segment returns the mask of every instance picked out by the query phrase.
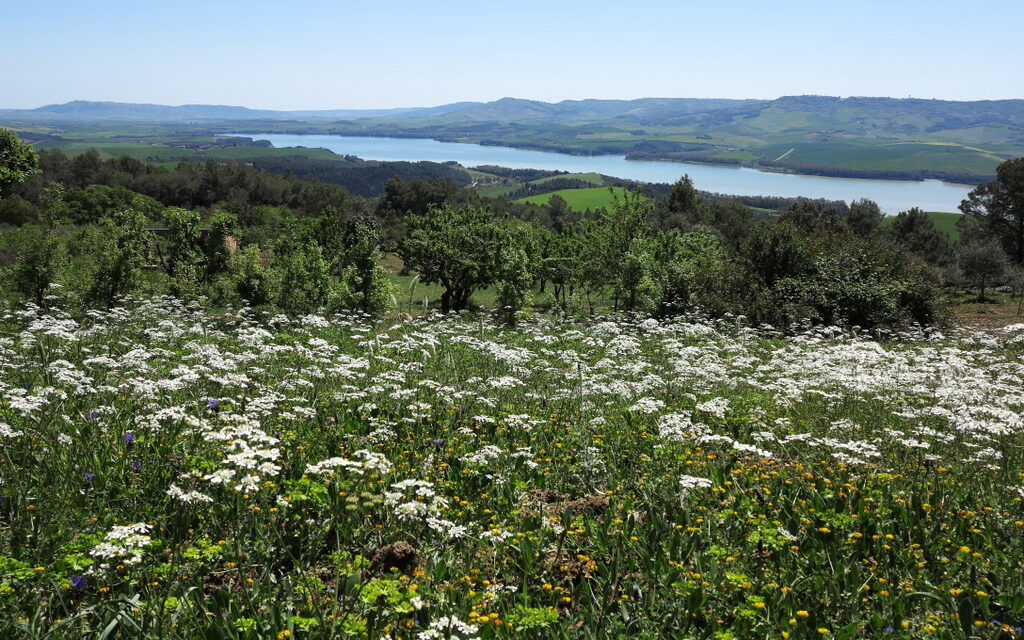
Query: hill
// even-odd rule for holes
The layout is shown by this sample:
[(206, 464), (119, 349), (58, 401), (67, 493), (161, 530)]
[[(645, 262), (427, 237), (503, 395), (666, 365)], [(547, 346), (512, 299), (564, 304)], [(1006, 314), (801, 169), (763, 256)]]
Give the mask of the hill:
[(101, 102), (78, 100), (66, 103), (46, 105), (33, 109), (14, 109), (0, 110), (0, 120), (32, 122), (99, 121), (150, 122), (202, 121), (293, 120), (345, 118), (368, 118), (405, 115), (428, 117), (443, 115), (451, 111), (472, 108), (480, 103), (463, 102), (433, 107), (417, 108), (312, 110), (285, 111), (252, 109), (240, 106), (188, 104), (177, 106), (113, 102)]
[(974, 185), (991, 179), (1001, 161), (1024, 155), (1024, 99), (973, 102), (865, 97), (789, 96), (773, 100), (650, 98), (631, 100), (582, 100), (551, 103), (509, 97), (487, 103), (463, 102), (433, 107), (372, 110), (273, 111), (221, 105), (161, 105), (79, 101), (24, 110), (0, 110), (0, 124), (38, 135), (54, 135), (54, 125), (67, 140), (82, 133), (150, 138), (141, 123), (166, 123), (175, 136), (206, 138), (231, 131), (429, 138), (443, 141), (496, 145), (582, 155), (624, 155), (631, 159), (741, 165), (776, 171), (853, 178), (918, 180), (931, 178)]

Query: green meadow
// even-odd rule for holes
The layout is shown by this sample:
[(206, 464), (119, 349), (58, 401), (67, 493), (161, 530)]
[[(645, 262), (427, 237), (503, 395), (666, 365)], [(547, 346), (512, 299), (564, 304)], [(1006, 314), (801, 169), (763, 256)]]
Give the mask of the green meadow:
[[(957, 226), (957, 221), (961, 219), (963, 214), (946, 212), (927, 212), (927, 214), (932, 220), (936, 227), (949, 235), (952, 240), (957, 240), (960, 236), (960, 230)], [(892, 216), (888, 216), (881, 221), (883, 226), (891, 225), (895, 218)]]
[(520, 199), (515, 201), (536, 204), (545, 204), (555, 195), (562, 197), (568, 204), (570, 208), (576, 211), (596, 210), (597, 208), (610, 207), (616, 197), (622, 198), (627, 190), (620, 187), (597, 187), (593, 188), (567, 189)]

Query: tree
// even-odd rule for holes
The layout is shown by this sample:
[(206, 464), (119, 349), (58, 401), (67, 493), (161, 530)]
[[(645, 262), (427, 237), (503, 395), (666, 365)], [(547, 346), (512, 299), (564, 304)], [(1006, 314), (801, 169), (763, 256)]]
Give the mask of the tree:
[(56, 284), (68, 262), (67, 249), (57, 234), (57, 225), (65, 208), (63, 188), (58, 182), (43, 190), (41, 197), (43, 208), (39, 225), (27, 226), (24, 230), (28, 235), (27, 239), (18, 255), (12, 274), (12, 283), (14, 288), (40, 306), (45, 306), (46, 293), (52, 285)]
[(67, 262), (67, 255), (65, 247), (50, 228), (27, 227), (23, 230), (28, 236), (24, 244), (25, 250), (19, 253), (11, 274), (12, 285), (14, 289), (39, 306), (45, 307), (46, 294), (50, 287), (57, 282)]
[(396, 241), (403, 237), (405, 230), (405, 218), (410, 215), (425, 216), (431, 207), (440, 207), (457, 196), (459, 189), (451, 180), (428, 179), (405, 182), (395, 176), (387, 181), (377, 204), (375, 215), (383, 221), (389, 240)]
[(500, 262), (498, 279), (497, 312), (505, 324), (512, 326), (516, 324), (519, 313), (530, 301), (531, 288), (534, 278), (531, 262), (525, 249), (510, 243), (503, 243), (500, 253)]
[(235, 290), (239, 297), (256, 307), (269, 304), (276, 299), (279, 286), (279, 280), (277, 272), (266, 267), (263, 263), (259, 245), (252, 245), (233, 254), (230, 259), (230, 267)]
[(697, 220), (702, 202), (702, 198), (694, 187), (692, 179), (687, 175), (682, 176), (673, 186), (667, 204), (667, 208), (671, 214), (682, 215), (692, 224)]
[(559, 195), (555, 194), (548, 200), (547, 205), (550, 210), (550, 222), (551, 228), (560, 233), (563, 231), (566, 225), (566, 219), (570, 217), (573, 212), (565, 199)]
[(740, 257), (754, 281), (766, 288), (771, 288), (779, 279), (801, 277), (812, 271), (814, 251), (804, 232), (794, 224), (783, 222), (761, 224), (742, 245)]
[(167, 257), (160, 255), (161, 265), (169, 276), (173, 277), (188, 265), (198, 264), (201, 258), (199, 247), (200, 234), (199, 227), (201, 220), (200, 214), (196, 212), (174, 207), (169, 207), (164, 211), (163, 220), (168, 230), (166, 238)]
[(233, 247), (237, 244), (235, 238), (238, 234), (239, 227), (237, 218), (232, 214), (221, 211), (215, 211), (209, 218), (210, 230), (202, 241), (202, 248), (205, 264), (205, 281), (209, 281), (215, 276), (229, 270)]
[(962, 201), (959, 208), (964, 213), (978, 218), (994, 237), (1001, 242), (1016, 264), (1024, 266), (1024, 157), (1002, 162), (996, 169), (996, 180), (980, 185), (968, 194), (968, 199)]
[(935, 225), (933, 219), (925, 212), (915, 206), (909, 210), (901, 212), (896, 216), (889, 228), (894, 240), (931, 264), (941, 265), (949, 262), (952, 256), (952, 248), (949, 236)]
[(143, 266), (152, 235), (145, 231), (146, 219), (144, 215), (128, 208), (100, 221), (103, 248), (95, 258), (95, 269), (92, 275), (92, 282), (87, 294), (90, 300), (110, 309), (118, 298), (134, 291), (139, 283), (139, 269)]
[(351, 298), (347, 306), (372, 314), (382, 313), (394, 305), (393, 287), (385, 270), (379, 265), (381, 232), (379, 228), (370, 218), (358, 218), (348, 222), (344, 235), (344, 258), (345, 266), (343, 282)]
[(820, 199), (797, 198), (779, 217), (780, 222), (792, 223), (804, 231), (825, 232), (841, 231), (846, 227), (842, 211), (832, 202)]
[(874, 232), (879, 229), (884, 216), (878, 204), (870, 199), (863, 198), (853, 202), (850, 207), (847, 217), (847, 222), (850, 228), (855, 234), (862, 235), (866, 235)]
[(6, 129), (0, 129), (0, 198), (9, 194), (12, 189), (23, 182), (29, 176), (39, 172), (39, 157), (31, 146), (20, 141), (13, 131)]
[[(637, 192), (625, 191), (621, 197), (612, 189), (612, 206), (599, 210), (596, 220), (584, 227), (586, 252), (588, 264), (585, 270), (594, 287), (612, 284), (614, 299), (614, 310), (618, 311), (622, 300), (632, 304), (640, 300), (635, 289), (649, 280), (649, 274), (644, 271), (645, 266), (651, 263), (641, 255), (647, 251), (646, 243), (653, 233), (650, 222), (651, 205)], [(627, 263), (627, 255), (629, 255), (629, 269), (623, 268)]]
[(182, 299), (193, 299), (199, 294), (201, 274), (201, 264), (203, 256), (200, 250), (200, 234), (199, 227), (201, 220), (200, 213), (170, 206), (163, 212), (163, 219), (168, 229), (166, 240), (167, 256), (157, 246), (161, 265), (170, 278), (172, 295)]
[(703, 231), (680, 233), (676, 230), (670, 230), (659, 235), (653, 242), (652, 253), (654, 264), (654, 278), (659, 296), (655, 313), (662, 316), (677, 315), (691, 310), (691, 299), (698, 274), (706, 278), (711, 272), (718, 270), (725, 261), (726, 253), (719, 239), (715, 234)]
[(960, 248), (959, 262), (965, 276), (979, 288), (978, 302), (986, 302), (985, 293), (987, 285), (1002, 278), (1008, 270), (1009, 262), (1005, 252), (996, 240), (967, 243)]
[(467, 205), (456, 208), (449, 204), (441, 206), (430, 206), (423, 215), (411, 215), (407, 218), (408, 234), (399, 251), (408, 268), (419, 271), (424, 282), (437, 282), (446, 288), (441, 297), (441, 309), (444, 313), (466, 309), (473, 290), (492, 283), (497, 276), (500, 236), (489, 212), (473, 205)]
[(324, 257), (322, 248), (314, 243), (296, 249), (281, 257), (281, 285), (279, 305), (283, 310), (294, 315), (314, 313), (327, 306), (332, 294), (331, 280), (328, 261)]
[(754, 228), (754, 210), (735, 199), (727, 202), (723, 201), (713, 201), (706, 206), (706, 223), (721, 235), (724, 241), (733, 249), (738, 249), (742, 243), (752, 232)]

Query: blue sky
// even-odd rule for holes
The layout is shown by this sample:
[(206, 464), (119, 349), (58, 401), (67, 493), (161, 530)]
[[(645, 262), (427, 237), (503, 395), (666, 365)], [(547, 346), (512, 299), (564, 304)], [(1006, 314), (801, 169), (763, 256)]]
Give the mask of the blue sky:
[(586, 2), (573, 0), (356, 2), (338, 1), (63, 1), (23, 2), (4, 0), (4, 31), (0, 41), (0, 108), (28, 108), (76, 99), (173, 104), (230, 104), (273, 109), (368, 108), (434, 105), (463, 100), (487, 101), (509, 96), (549, 101), (590, 98), (685, 97), (764, 98), (801, 94), (913, 97), (968, 100), (1024, 97), (1024, 49), (1021, 45), (1024, 2), (874, 1), (847, 2), (681, 1)]

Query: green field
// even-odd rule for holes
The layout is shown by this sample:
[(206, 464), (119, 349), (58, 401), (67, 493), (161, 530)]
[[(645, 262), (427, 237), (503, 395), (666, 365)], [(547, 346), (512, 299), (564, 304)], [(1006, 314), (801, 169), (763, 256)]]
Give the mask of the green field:
[(832, 166), (852, 169), (904, 171), (919, 170), (953, 171), (986, 174), (994, 174), (995, 168), (1005, 159), (987, 151), (951, 144), (907, 143), (879, 144), (854, 143), (843, 141), (823, 142), (788, 142), (766, 145), (759, 150), (765, 160), (775, 160), (785, 154), (784, 161), (788, 163)]
[(598, 186), (604, 185), (604, 178), (600, 174), (591, 172), (589, 173), (572, 173), (537, 179), (529, 182), (529, 184), (543, 184), (560, 179), (571, 179), (583, 181)]
[[(963, 214), (944, 212), (927, 212), (927, 214), (932, 220), (937, 228), (948, 234), (953, 241), (958, 240), (960, 235), (960, 230), (957, 226), (957, 221), (961, 219)], [(889, 216), (882, 220), (882, 226), (891, 225), (895, 217)]]
[(567, 189), (520, 199), (515, 201), (534, 204), (546, 204), (555, 195), (562, 197), (568, 204), (571, 209), (578, 211), (592, 210), (610, 206), (616, 196), (621, 198), (627, 193), (626, 189), (619, 187), (597, 187), (582, 189)]
[(517, 184), (511, 185), (491, 185), (480, 187), (476, 190), (482, 197), (491, 198), (498, 198), (518, 189), (521, 185)]
[(118, 142), (97, 141), (93, 142), (75, 142), (59, 145), (45, 145), (51, 148), (59, 148), (67, 157), (75, 157), (85, 153), (91, 149), (96, 149), (99, 153), (101, 159), (110, 159), (126, 156), (143, 161), (177, 162), (183, 160), (194, 159), (198, 157), (193, 149), (176, 148), (160, 144), (155, 144), (140, 142)]

